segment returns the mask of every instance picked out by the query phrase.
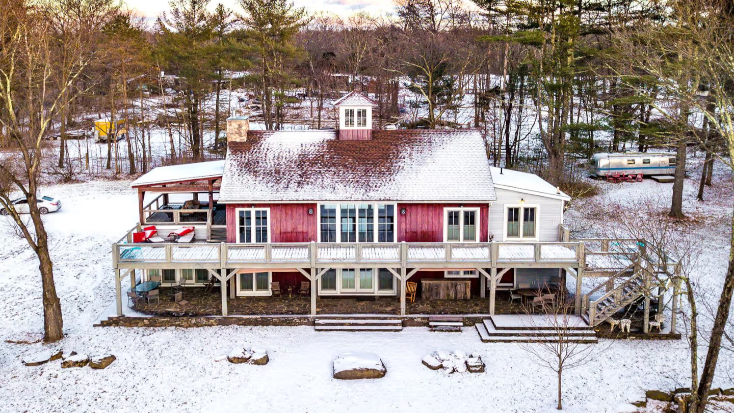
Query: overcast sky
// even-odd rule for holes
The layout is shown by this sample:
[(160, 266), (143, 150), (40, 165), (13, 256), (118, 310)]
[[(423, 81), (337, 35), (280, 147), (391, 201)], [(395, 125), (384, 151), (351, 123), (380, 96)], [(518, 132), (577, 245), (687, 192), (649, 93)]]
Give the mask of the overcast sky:
[[(361, 11), (365, 11), (375, 15), (393, 11), (394, 5), (393, 0), (292, 0), (296, 6), (304, 6), (310, 11), (326, 11), (343, 16), (347, 16)], [(168, 9), (169, 0), (123, 0), (130, 8), (138, 10), (143, 15), (147, 17), (156, 17), (163, 11)], [(213, 9), (220, 2), (238, 12), (242, 10), (238, 5), (236, 0), (211, 0), (210, 4)]]

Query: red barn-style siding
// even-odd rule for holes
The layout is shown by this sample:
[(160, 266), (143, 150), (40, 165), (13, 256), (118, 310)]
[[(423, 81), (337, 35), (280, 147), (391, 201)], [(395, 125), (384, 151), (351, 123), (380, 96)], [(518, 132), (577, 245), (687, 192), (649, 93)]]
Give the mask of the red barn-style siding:
[[(276, 243), (303, 242), (317, 241), (317, 221), (316, 204), (255, 204), (255, 208), (269, 208), (270, 212), (269, 216), (271, 236), (271, 242)], [(226, 206), (227, 228), (227, 242), (232, 243), (237, 243), (237, 218), (236, 210), (239, 208), (250, 208), (252, 204), (229, 204)], [(313, 209), (313, 214), (309, 216), (308, 211), (309, 208)]]
[[(459, 207), (459, 204), (398, 204), (398, 242), (443, 242), (444, 218), (444, 208)], [(462, 204), (466, 208), (480, 208), (480, 242), (488, 242), (488, 230), (489, 208), (488, 204)], [(403, 207), (407, 210), (405, 215), (399, 214)]]
[(339, 140), (372, 140), (372, 129), (339, 129)]

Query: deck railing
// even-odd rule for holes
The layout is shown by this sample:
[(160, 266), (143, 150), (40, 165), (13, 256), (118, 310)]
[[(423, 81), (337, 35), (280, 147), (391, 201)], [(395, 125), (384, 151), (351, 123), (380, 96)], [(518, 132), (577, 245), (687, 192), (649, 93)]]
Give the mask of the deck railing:
[(582, 259), (582, 242), (558, 242), (504, 243), (500, 242), (482, 243), (348, 243), (266, 243), (262, 244), (200, 243), (187, 244), (167, 243), (156, 244), (146, 243), (132, 243), (128, 235), (113, 246), (113, 256), (116, 267), (145, 267), (151, 265), (162, 269), (164, 264), (179, 268), (194, 264), (201, 267), (256, 268), (260, 266), (277, 268), (298, 267), (344, 267), (351, 266), (368, 267), (372, 266), (438, 268), (463, 268), (490, 267), (510, 263), (514, 266), (538, 267), (558, 265), (576, 267)]

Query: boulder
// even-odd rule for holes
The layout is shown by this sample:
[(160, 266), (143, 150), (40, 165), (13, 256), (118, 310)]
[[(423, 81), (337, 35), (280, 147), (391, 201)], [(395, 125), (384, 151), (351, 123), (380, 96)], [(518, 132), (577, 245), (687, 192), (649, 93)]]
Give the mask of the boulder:
[(50, 361), (60, 359), (62, 352), (59, 350), (54, 350), (49, 349), (27, 356), (22, 359), (22, 363), (26, 366), (36, 366), (44, 364)]
[(83, 367), (89, 363), (89, 357), (84, 354), (76, 354), (62, 360), (61, 368)]
[(256, 352), (252, 353), (252, 355), (249, 361), (250, 364), (259, 365), (265, 365), (269, 362), (269, 358), (267, 352), (263, 351), (259, 352)]
[(466, 366), (468, 371), (472, 373), (481, 373), (485, 371), (485, 365), (480, 357), (470, 357), (466, 359)]
[(366, 353), (343, 353), (334, 359), (333, 364), (333, 377), (337, 379), (347, 380), (362, 379), (375, 379), (385, 377), (387, 370), (380, 358), (374, 354)]
[(442, 363), (437, 358), (432, 355), (427, 355), (422, 359), (422, 363), (429, 368), (433, 370), (438, 370), (442, 368)]
[(659, 401), (668, 402), (672, 402), (673, 400), (673, 395), (669, 393), (663, 391), (655, 390), (648, 390), (650, 391), (646, 391), (646, 398), (649, 399)]
[(227, 360), (231, 363), (237, 364), (246, 363), (251, 359), (252, 353), (249, 349), (240, 347), (233, 349), (227, 357)]
[(114, 355), (98, 355), (91, 357), (89, 362), (89, 366), (94, 369), (103, 369), (107, 367), (117, 359)]

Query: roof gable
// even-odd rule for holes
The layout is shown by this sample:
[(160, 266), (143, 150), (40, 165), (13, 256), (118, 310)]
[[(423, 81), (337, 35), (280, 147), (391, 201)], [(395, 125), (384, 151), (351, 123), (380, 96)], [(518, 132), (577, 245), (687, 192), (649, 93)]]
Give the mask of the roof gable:
[(372, 141), (340, 141), (334, 132), (324, 131), (289, 132), (250, 131), (247, 142), (230, 143), (220, 194), (220, 202), (335, 201), (413, 201), (436, 202), (469, 201), (494, 201), (496, 197), (482, 137), (478, 131), (458, 130), (401, 130), (397, 131), (373, 131)]
[(535, 174), (513, 170), (505, 168), (491, 167), (491, 171), (494, 185), (498, 188), (533, 194), (546, 197), (566, 200), (570, 200), (570, 197), (551, 184)]
[(365, 95), (361, 93), (356, 91), (352, 91), (343, 97), (334, 102), (334, 107), (345, 106), (367, 106), (374, 107), (378, 106), (375, 101), (374, 101)]

